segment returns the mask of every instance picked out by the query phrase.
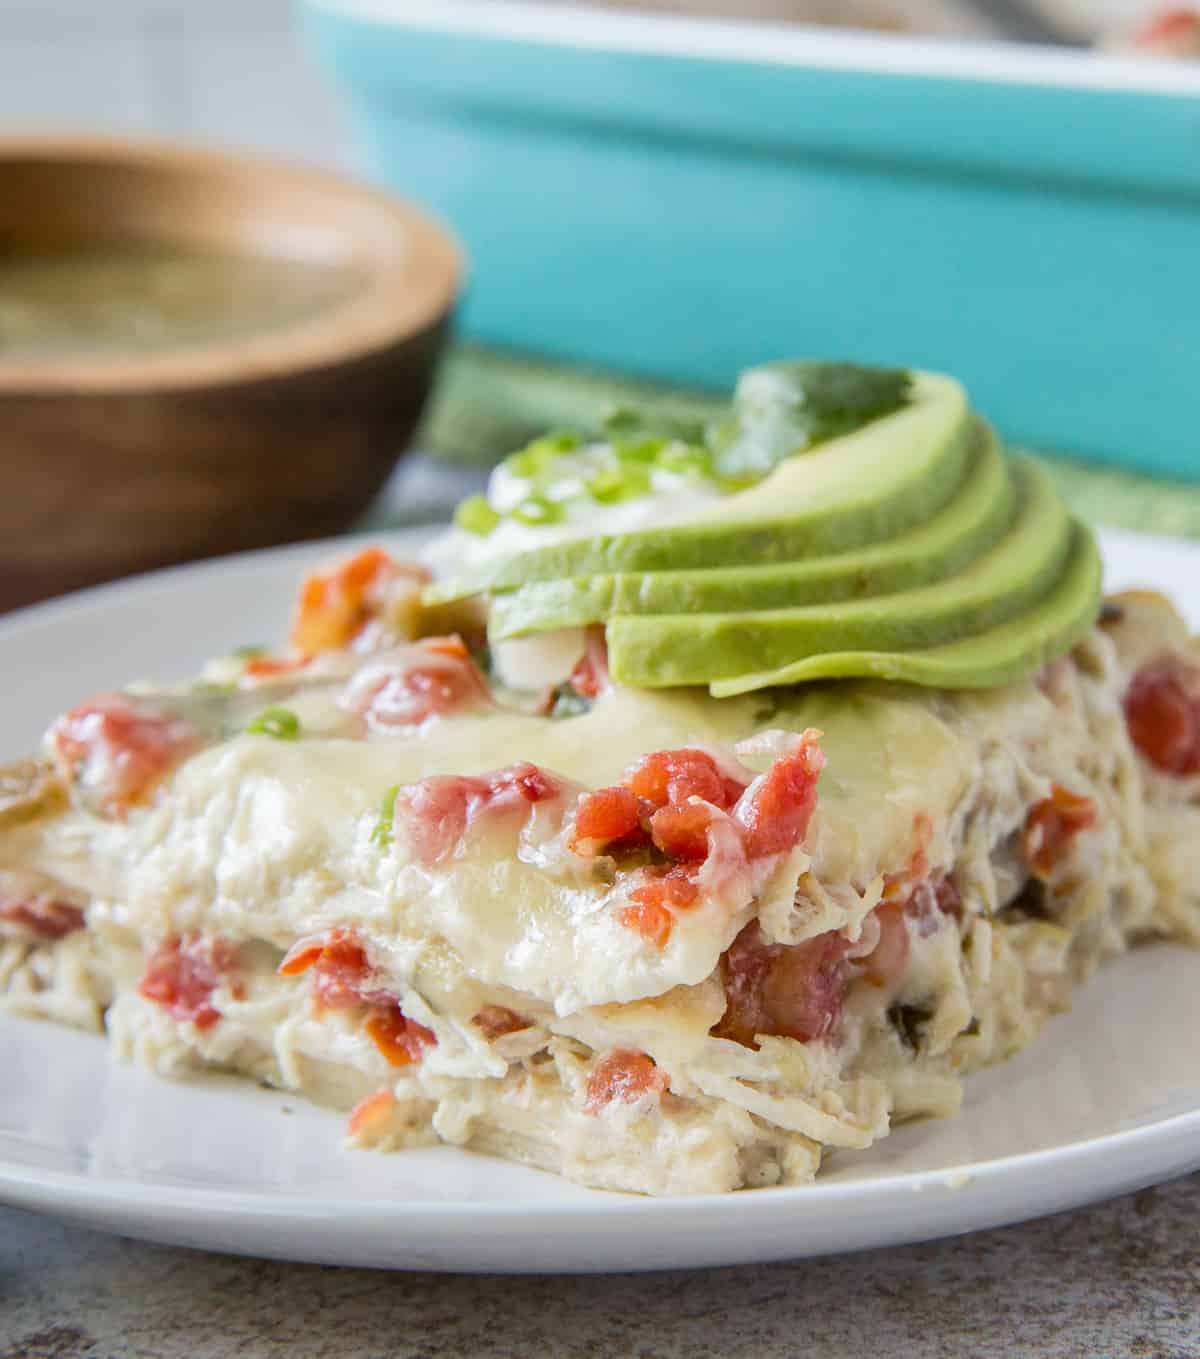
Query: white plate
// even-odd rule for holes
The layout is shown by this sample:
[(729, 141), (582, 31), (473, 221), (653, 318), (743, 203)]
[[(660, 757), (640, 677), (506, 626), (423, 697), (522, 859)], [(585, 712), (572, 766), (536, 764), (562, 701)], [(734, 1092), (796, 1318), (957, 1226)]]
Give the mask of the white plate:
[[(332, 1263), (443, 1270), (582, 1271), (726, 1264), (777, 1259), (919, 1240), (1044, 1214), (1144, 1185), (1200, 1165), (1200, 954), (1156, 946), (1109, 965), (1082, 993), (1072, 1014), (1054, 1020), (1037, 1043), (1013, 1061), (969, 1079), (964, 1111), (951, 1121), (908, 1125), (867, 1152), (834, 1155), (816, 1186), (659, 1202), (581, 1189), (550, 1176), (447, 1148), (384, 1156), (340, 1151), (342, 1118), (291, 1098), (220, 1078), (173, 1084), (110, 1061), (100, 1040), (47, 1025), (0, 1019), (0, 1201), (151, 1239), (213, 1249)], [(138, 676), (184, 678), (211, 654), (279, 635), (297, 574), (331, 549), (327, 543), (182, 568), (42, 606), (0, 623), (0, 662), (5, 702), (0, 721), (0, 751), (16, 756), (32, 748), (47, 720), (82, 694)], [(1122, 534), (1106, 534), (1109, 585), (1152, 584), (1175, 592), (1199, 623), (1200, 546)], [(394, 545), (409, 552), (417, 540), (408, 535)]]

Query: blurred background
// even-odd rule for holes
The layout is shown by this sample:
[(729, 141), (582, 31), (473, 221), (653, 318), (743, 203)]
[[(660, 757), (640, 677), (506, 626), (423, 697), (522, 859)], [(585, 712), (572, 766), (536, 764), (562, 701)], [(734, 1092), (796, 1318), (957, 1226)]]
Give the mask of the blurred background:
[[(152, 565), (351, 528), (373, 529), (442, 517), (495, 460), (545, 426), (587, 427), (614, 400), (706, 409), (748, 364), (795, 353), (942, 368), (960, 375), (1005, 436), (1042, 454), (1075, 509), (1105, 523), (1200, 536), (1200, 250), (1200, 12), (1141, 0), (547, 0), (537, 5), (480, 0), (0, 0), (0, 439), (0, 608)], [(363, 294), (304, 320), (304, 346), (219, 343), (188, 364), (108, 354), (99, 392), (87, 353), (22, 351), (32, 285), (62, 255), (106, 254), (108, 307), (147, 314), (148, 272), (114, 285), (110, 257), (164, 246), (337, 269)], [(416, 217), (390, 223), (324, 182), (268, 184), (267, 171), (164, 167), (93, 177), (61, 150), (82, 135), (252, 154), (355, 176), (416, 205)], [(47, 134), (57, 138), (56, 165), (32, 165)], [(95, 512), (87, 534), (77, 524), (81, 490)]]
[[(338, 98), (307, 55), (290, 0), (104, 0), (0, 0), (0, 132), (58, 128), (193, 139), (336, 165), (354, 164), (349, 137)], [(861, 26), (884, 31), (1112, 46), (1133, 40), (1140, 26), (1169, 7), (1142, 0), (872, 0), (608, 0), (610, 9)]]
[(262, 151), (330, 165), (347, 163), (347, 146), (334, 95), (306, 60), (289, 0), (102, 0), (0, 0), (0, 133), (57, 128), (153, 137), (183, 138)]

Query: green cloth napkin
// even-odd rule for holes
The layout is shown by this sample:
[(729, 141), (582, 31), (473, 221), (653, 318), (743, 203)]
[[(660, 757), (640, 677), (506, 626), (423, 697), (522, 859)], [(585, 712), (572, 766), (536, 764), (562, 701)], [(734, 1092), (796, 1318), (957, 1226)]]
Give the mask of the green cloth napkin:
[[(550, 428), (594, 429), (606, 409), (614, 403), (648, 405), (675, 412), (707, 413), (723, 404), (723, 394), (620, 376), (466, 344), (456, 347), (448, 357), (417, 445), (450, 462), (485, 467)], [(1050, 472), (1061, 495), (1074, 512), (1091, 522), (1141, 531), (1200, 538), (1200, 484), (1160, 479), (1102, 464), (1045, 452), (1021, 449), (1032, 454)]]

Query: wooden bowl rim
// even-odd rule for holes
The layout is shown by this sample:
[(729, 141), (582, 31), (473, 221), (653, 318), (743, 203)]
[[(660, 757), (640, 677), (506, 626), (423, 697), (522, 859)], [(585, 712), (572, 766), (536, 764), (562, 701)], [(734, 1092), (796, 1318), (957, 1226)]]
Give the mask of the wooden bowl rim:
[(399, 249), (384, 251), (347, 217), (347, 237), (366, 247), (362, 261), (368, 270), (359, 288), (305, 320), (247, 336), (153, 353), (0, 362), (0, 395), (129, 393), (232, 384), (290, 376), (308, 370), (335, 366), (424, 333), (451, 312), (461, 289), (465, 268), (463, 250), (448, 229), (409, 202), (334, 171), (237, 151), (212, 150), (174, 142), (53, 134), (49, 135), (0, 135), (0, 175), (7, 161), (35, 159), (71, 164), (86, 161), (188, 175), (267, 176), (280, 186), (320, 190), (349, 207), (367, 211), (376, 225), (389, 228)]

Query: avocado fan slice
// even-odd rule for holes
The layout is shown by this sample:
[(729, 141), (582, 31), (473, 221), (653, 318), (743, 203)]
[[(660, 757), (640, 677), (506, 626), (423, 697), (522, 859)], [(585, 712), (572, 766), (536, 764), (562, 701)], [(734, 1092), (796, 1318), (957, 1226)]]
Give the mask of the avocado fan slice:
[(713, 682), (709, 690), (715, 698), (726, 698), (764, 688), (826, 679), (872, 677), (946, 689), (991, 687), (1012, 683), (1069, 651), (1090, 631), (1099, 614), (1102, 595), (1102, 562), (1093, 534), (1079, 521), (1072, 521), (1070, 551), (1061, 576), (1048, 594), (1023, 613), (980, 633), (938, 646), (898, 652), (878, 651), (835, 652), (811, 656), (772, 671), (749, 673)]
[(894, 537), (929, 518), (949, 502), (962, 483), (971, 443), (972, 423), (962, 385), (942, 375), (914, 373), (909, 403), (900, 410), (781, 462), (770, 474), (750, 488), (713, 501), (702, 510), (652, 529), (572, 537), (479, 563), (426, 588), (425, 603), (442, 603), (474, 594), (518, 587), (533, 581), (667, 569), (678, 570), (787, 562), (803, 557), (847, 551)]
[(981, 631), (1021, 613), (1047, 593), (1060, 572), (1070, 547), (1070, 518), (1045, 473), (1025, 459), (1015, 459), (1012, 468), (1019, 508), (1005, 536), (957, 575), (914, 590), (849, 602), (797, 608), (731, 613), (612, 617), (607, 628), (610, 670), (619, 682), (646, 687), (703, 684), (751, 672), (774, 670), (815, 654), (869, 649), (899, 651), (942, 644)]
[(965, 479), (950, 502), (931, 519), (890, 540), (849, 552), (766, 566), (604, 575), (535, 582), (495, 597), (489, 615), (489, 635), (498, 640), (604, 621), (612, 616), (735, 612), (742, 608), (761, 610), (854, 599), (914, 589), (958, 572), (995, 543), (1012, 519), (1015, 494), (1008, 464), (989, 425), (972, 416), (971, 446)]

